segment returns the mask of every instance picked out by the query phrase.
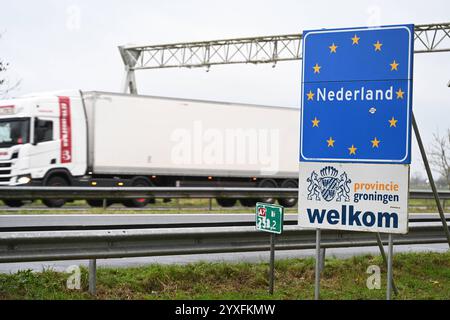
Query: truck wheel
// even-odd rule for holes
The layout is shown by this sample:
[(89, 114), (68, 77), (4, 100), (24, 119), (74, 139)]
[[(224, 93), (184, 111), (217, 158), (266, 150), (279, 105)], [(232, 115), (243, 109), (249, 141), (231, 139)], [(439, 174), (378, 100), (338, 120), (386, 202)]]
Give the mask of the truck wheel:
[[(140, 208), (144, 207), (150, 202), (154, 203), (154, 199), (150, 198), (139, 198), (137, 199), (132, 199), (123, 201), (124, 206), (132, 208)], [(133, 181), (132, 184), (133, 187), (149, 187), (154, 186), (153, 183), (143, 178), (138, 178)]]
[[(277, 188), (278, 186), (276, 181), (272, 179), (264, 179), (259, 182), (258, 187), (263, 188)], [(267, 197), (265, 198), (261, 198), (257, 200), (260, 202), (261, 202), (273, 204), (276, 202), (276, 198), (272, 197)]]
[[(60, 186), (68, 186), (69, 184), (65, 178), (58, 176), (54, 176), (47, 180), (46, 186), (55, 186), (53, 187)], [(66, 203), (66, 199), (43, 199), (42, 202), (48, 207), (53, 208), (57, 208), (61, 207)]]
[[(279, 198), (278, 201), (279, 204), (285, 207), (293, 207), (297, 204), (298, 200), (297, 198)], [(298, 183), (296, 180), (292, 179), (286, 179), (288, 180), (284, 180), (280, 187), (283, 188), (296, 188), (298, 187)]]
[(22, 207), (24, 205), (24, 201), (20, 200), (3, 200), (4, 204), (9, 207), (15, 207), (13, 208)]
[(257, 202), (257, 199), (247, 198), (245, 199), (239, 199), (239, 200), (242, 205), (242, 206), (249, 207), (255, 207)]
[(237, 202), (236, 199), (230, 198), (216, 198), (217, 203), (222, 207), (233, 207), (236, 203)]

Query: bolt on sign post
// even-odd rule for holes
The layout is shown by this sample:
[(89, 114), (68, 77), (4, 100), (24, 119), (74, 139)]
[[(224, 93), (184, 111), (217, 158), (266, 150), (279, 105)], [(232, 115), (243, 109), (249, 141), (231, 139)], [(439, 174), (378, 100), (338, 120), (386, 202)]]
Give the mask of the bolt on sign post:
[(258, 202), (256, 205), (256, 229), (260, 231), (270, 232), (270, 259), (269, 282), (269, 294), (273, 295), (274, 285), (274, 273), (275, 251), (275, 234), (281, 234), (283, 230), (284, 210), (284, 206), (275, 205), (266, 203), (262, 203)]
[[(363, 231), (389, 234), (389, 245), (392, 250), (392, 234), (404, 234), (408, 232), (409, 167), (411, 160), (412, 78), (414, 25), (391, 26), (304, 31), (303, 36), (302, 91), (300, 122), (299, 208), (298, 225), (317, 229), (316, 252), (320, 253), (320, 229)], [(387, 290), (388, 299), (392, 285), (392, 255), (388, 262), (389, 276)], [(316, 268), (315, 298), (319, 299), (320, 268)], [(315, 264), (319, 263), (318, 255)]]

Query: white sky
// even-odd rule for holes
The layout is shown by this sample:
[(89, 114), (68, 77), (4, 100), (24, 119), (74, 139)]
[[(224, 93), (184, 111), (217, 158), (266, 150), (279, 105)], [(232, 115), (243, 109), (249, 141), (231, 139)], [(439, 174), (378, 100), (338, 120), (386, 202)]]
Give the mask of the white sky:
[[(4, 34), (0, 40), (0, 56), (11, 63), (10, 79), (22, 79), (21, 87), (13, 94), (18, 95), (33, 92), (66, 89), (121, 91), (124, 78), (123, 64), (116, 46), (131, 43), (147, 43), (151, 44), (294, 33), (307, 29), (410, 23), (420, 24), (450, 21), (450, 4), (449, 0), (407, 1), (326, 1), (322, 0), (300, 1), (231, 0), (223, 1), (202, 0), (194, 1), (181, 0), (167, 1), (76, 1), (47, 0), (35, 1), (16, 0), (3, 2), (0, 14), (0, 31)], [(300, 99), (300, 61), (278, 63), (275, 69), (270, 65), (241, 65), (213, 66), (209, 73), (202, 69), (176, 69), (148, 70), (137, 72), (138, 89), (140, 93), (165, 96), (286, 106), (298, 106)], [(413, 108), (426, 145), (430, 144), (433, 132), (444, 133), (450, 126), (450, 89), (446, 85), (450, 79), (450, 53), (415, 55)], [(423, 171), (422, 163), (414, 141), (412, 172)]]

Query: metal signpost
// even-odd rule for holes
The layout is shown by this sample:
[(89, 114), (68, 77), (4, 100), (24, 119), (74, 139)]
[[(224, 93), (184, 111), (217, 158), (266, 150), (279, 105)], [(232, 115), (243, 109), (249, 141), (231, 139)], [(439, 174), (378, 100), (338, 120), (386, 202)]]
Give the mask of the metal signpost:
[(274, 273), (275, 251), (275, 234), (281, 234), (283, 229), (284, 207), (277, 205), (257, 202), (256, 207), (256, 229), (261, 231), (270, 232), (270, 259), (269, 282), (269, 294), (273, 295), (274, 285)]
[[(408, 212), (409, 166), (411, 159), (412, 77), (414, 30), (413, 25), (304, 31), (303, 37), (302, 103), (300, 117), (299, 226), (313, 227), (317, 229), (316, 246), (316, 271), (315, 298), (319, 300), (320, 270), (320, 229), (326, 229), (364, 231), (389, 234), (387, 299), (391, 298), (393, 247), (392, 234), (404, 234), (408, 232)], [(384, 252), (381, 242), (380, 250)]]

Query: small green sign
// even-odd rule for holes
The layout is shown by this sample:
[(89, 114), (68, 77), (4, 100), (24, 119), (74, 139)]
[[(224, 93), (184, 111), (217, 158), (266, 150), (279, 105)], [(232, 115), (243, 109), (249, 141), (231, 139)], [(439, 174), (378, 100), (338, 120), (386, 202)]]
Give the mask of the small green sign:
[(256, 229), (262, 231), (274, 233), (281, 234), (283, 229), (283, 225), (284, 207), (277, 205), (257, 202), (256, 207)]

